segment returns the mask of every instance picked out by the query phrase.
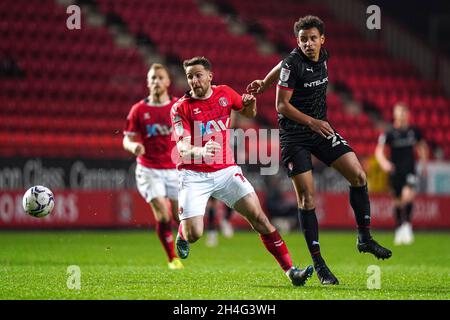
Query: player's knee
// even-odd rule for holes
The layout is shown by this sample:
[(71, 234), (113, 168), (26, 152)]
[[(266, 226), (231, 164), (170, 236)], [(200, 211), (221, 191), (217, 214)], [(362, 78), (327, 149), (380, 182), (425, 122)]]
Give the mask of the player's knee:
[(257, 214), (256, 219), (256, 220), (258, 224), (263, 226), (266, 227), (270, 226), (270, 224), (269, 220), (264, 212), (261, 211)]
[(270, 225), (270, 223), (267, 217), (262, 210), (256, 210), (252, 212), (251, 212), (247, 217), (253, 228), (257, 231), (259, 231), (266, 228)]
[(201, 228), (193, 226), (194, 227), (188, 228), (188, 229), (185, 236), (188, 241), (188, 242), (193, 243), (200, 239), (203, 233), (203, 231)]
[(365, 186), (367, 183), (367, 178), (365, 173), (364, 170), (360, 169), (361, 170), (357, 170), (352, 179), (350, 182), (352, 186)]
[(300, 207), (308, 210), (313, 208), (315, 207), (314, 194), (313, 192), (308, 192), (310, 191), (302, 193), (301, 198), (300, 196), (301, 202)]

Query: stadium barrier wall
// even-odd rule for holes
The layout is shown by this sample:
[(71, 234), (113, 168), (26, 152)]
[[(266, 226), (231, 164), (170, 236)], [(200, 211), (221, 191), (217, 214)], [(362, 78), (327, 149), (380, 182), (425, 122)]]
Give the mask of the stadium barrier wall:
[[(59, 229), (82, 228), (143, 228), (154, 227), (155, 221), (149, 207), (136, 191), (132, 190), (88, 191), (62, 191), (54, 190), (55, 198), (55, 208), (51, 214), (43, 218), (37, 218), (26, 215), (23, 210), (22, 205), (23, 191), (0, 191), (0, 229)], [(355, 228), (353, 213), (348, 200), (348, 194), (342, 193), (337, 194), (327, 193), (322, 193), (316, 195), (316, 209), (320, 226), (326, 228)], [(450, 196), (431, 196), (419, 195), (415, 202), (415, 209), (413, 222), (416, 229), (450, 229)], [(372, 226), (376, 228), (393, 228), (394, 224), (392, 212), (393, 200), (387, 195), (375, 195), (371, 196), (372, 220)], [(236, 213), (232, 217), (232, 222), (236, 227), (249, 228), (248, 223)], [(259, 193), (260, 200), (263, 205), (265, 198), (264, 193)], [(286, 194), (288, 198), (295, 199), (295, 193)]]

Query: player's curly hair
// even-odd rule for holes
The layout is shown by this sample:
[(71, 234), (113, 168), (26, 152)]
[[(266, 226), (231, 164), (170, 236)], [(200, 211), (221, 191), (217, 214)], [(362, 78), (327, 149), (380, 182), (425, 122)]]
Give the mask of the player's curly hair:
[(186, 71), (187, 67), (195, 65), (201, 65), (207, 70), (211, 71), (212, 67), (212, 65), (211, 63), (206, 57), (202, 56), (197, 56), (190, 59), (185, 60), (183, 63), (184, 70)]
[(300, 30), (307, 30), (316, 27), (321, 35), (325, 34), (324, 33), (324, 23), (319, 17), (311, 15), (306, 15), (308, 16), (301, 17), (294, 25), (294, 33), (296, 37), (298, 37)]

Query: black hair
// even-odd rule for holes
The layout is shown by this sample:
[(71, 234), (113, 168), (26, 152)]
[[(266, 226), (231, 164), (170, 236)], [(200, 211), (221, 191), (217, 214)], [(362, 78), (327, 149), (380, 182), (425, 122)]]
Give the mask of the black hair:
[(321, 35), (325, 34), (324, 33), (324, 22), (319, 18), (316, 16), (308, 15), (303, 17), (302, 17), (297, 21), (295, 22), (294, 27), (294, 33), (296, 37), (298, 37), (300, 30), (307, 30), (316, 27)]

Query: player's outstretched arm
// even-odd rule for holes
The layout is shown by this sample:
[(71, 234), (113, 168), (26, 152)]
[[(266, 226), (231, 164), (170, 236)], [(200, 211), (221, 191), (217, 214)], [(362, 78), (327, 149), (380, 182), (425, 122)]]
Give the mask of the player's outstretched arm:
[(383, 134), (381, 137), (380, 135), (379, 141), (376, 147), (375, 152), (375, 156), (382, 169), (386, 172), (393, 172), (394, 170), (394, 166), (387, 158), (385, 154), (385, 145), (384, 141), (385, 139)]
[(427, 170), (429, 155), (429, 150), (428, 145), (424, 139), (422, 139), (417, 143), (416, 148), (419, 158), (420, 161), (422, 165), (422, 174), (426, 175), (427, 174)]
[(243, 94), (242, 97), (242, 103), (244, 107), (240, 112), (242, 115), (248, 118), (253, 118), (255, 117), (257, 113), (256, 104), (256, 99), (253, 95), (249, 94)]
[(203, 147), (193, 146), (190, 141), (192, 137), (188, 136), (177, 142), (177, 148), (181, 158), (184, 160), (199, 159), (208, 156), (214, 156), (215, 152), (221, 149), (220, 144), (210, 139)]
[(276, 108), (278, 112), (282, 114), (286, 117), (296, 122), (309, 127), (313, 131), (321, 135), (326, 138), (334, 135), (334, 131), (330, 125), (327, 121), (318, 120), (303, 113), (297, 109), (289, 102), (292, 96), (292, 90), (287, 90), (281, 89), (277, 86), (276, 97)]
[(262, 93), (279, 79), (281, 67), (282, 62), (280, 62), (269, 72), (263, 80), (255, 80), (250, 83), (247, 87), (246, 89), (249, 94), (257, 94)]
[(123, 139), (123, 146), (125, 150), (133, 154), (133, 155), (138, 156), (145, 154), (145, 148), (143, 144), (138, 141), (138, 137), (136, 136), (125, 135)]

